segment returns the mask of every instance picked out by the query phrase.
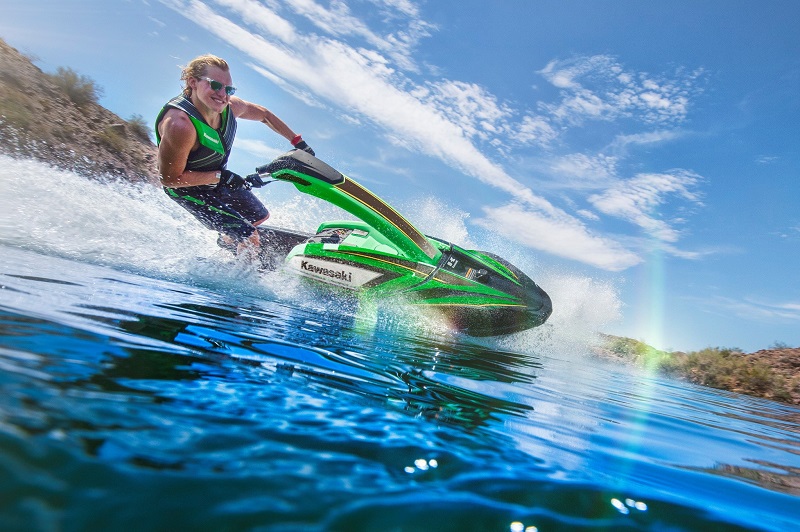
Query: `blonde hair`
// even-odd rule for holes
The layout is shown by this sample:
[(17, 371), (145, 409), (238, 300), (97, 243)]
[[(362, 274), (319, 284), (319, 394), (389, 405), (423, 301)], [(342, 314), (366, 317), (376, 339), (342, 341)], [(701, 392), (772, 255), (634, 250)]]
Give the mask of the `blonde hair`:
[(180, 79), (184, 81), (183, 95), (188, 98), (192, 95), (192, 90), (188, 83), (188, 79), (204, 77), (209, 66), (217, 67), (227, 72), (230, 71), (228, 63), (222, 58), (210, 54), (206, 54), (197, 57), (189, 62), (182, 70)]

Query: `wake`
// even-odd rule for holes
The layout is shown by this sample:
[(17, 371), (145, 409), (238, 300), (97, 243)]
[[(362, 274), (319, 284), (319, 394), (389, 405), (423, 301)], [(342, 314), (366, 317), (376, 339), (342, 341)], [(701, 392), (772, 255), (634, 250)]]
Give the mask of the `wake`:
[[(294, 276), (284, 272), (258, 273), (252, 265), (239, 260), (216, 245), (216, 234), (202, 227), (192, 216), (175, 205), (159, 187), (147, 184), (90, 178), (29, 159), (15, 159), (0, 155), (0, 244), (158, 279), (218, 290), (233, 291), (257, 297), (288, 301), (292, 304), (338, 312), (354, 312), (309, 292)], [(548, 292), (554, 303), (553, 314), (545, 325), (532, 330), (492, 340), (498, 347), (526, 352), (532, 350), (567, 353), (582, 352), (594, 341), (596, 333), (620, 318), (621, 305), (617, 290), (613, 285), (587, 277), (541, 267), (534, 256), (483, 229), (470, 230), (467, 224), (468, 214), (438, 200), (429, 199), (399, 202), (400, 212), (414, 212), (413, 222), (423, 231), (465, 247), (494, 252), (511, 260)], [(269, 187), (256, 191), (273, 214), (267, 224), (314, 233), (319, 222), (350, 217), (347, 213), (317, 199), (299, 194), (277, 194)], [(411, 325), (424, 328), (432, 325), (421, 319)]]

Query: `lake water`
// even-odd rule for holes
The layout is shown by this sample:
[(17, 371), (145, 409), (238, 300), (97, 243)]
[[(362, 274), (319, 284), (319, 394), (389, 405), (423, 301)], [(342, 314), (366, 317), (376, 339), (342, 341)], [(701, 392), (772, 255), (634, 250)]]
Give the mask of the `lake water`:
[[(657, 530), (792, 530), (800, 527), (800, 408), (669, 380), (647, 371), (599, 361), (589, 356), (592, 333), (620, 311), (613, 288), (589, 279), (531, 271), (536, 263), (521, 264), (554, 297), (554, 315), (544, 327), (504, 338), (476, 339), (457, 335), (422, 317), (388, 308), (371, 313), (316, 292), (283, 273), (259, 274), (214, 247), (214, 236), (198, 227), (155, 189), (94, 181), (36, 163), (0, 157), (0, 418), (0, 530), (434, 530), (438, 531)], [(310, 214), (326, 215), (325, 206), (306, 207), (290, 196), (272, 198), (277, 221), (313, 230)], [(461, 241), (471, 238), (458, 220), (436, 235)]]

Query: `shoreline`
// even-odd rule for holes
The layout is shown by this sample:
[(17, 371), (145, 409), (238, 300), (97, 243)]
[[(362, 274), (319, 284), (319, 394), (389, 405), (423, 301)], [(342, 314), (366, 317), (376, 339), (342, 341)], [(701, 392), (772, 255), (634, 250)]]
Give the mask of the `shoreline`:
[(800, 405), (800, 347), (773, 347), (748, 353), (735, 349), (715, 347), (687, 353), (678, 351), (674, 352), (661, 351), (640, 341), (601, 333), (599, 343), (593, 347), (592, 354), (598, 358), (635, 366), (653, 369), (661, 374), (700, 385), (794, 405)]

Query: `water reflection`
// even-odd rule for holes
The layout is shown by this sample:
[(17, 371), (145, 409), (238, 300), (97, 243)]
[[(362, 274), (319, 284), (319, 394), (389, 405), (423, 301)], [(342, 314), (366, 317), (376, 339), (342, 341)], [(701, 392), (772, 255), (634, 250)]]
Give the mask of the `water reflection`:
[(0, 286), (0, 367), (0, 460), (6, 467), (8, 492), (30, 494), (0, 511), (15, 523), (31, 523), (31, 505), (53, 512), (52, 529), (64, 528), (61, 516), (68, 515), (73, 529), (123, 529), (132, 507), (143, 529), (164, 529), (166, 516), (185, 529), (283, 529), (336, 530), (395, 529), (575, 530), (660, 528), (718, 530), (754, 529), (764, 523), (776, 531), (796, 528), (796, 437), (785, 425), (790, 411), (742, 402), (728, 396), (583, 363), (579, 358), (540, 357), (533, 349), (511, 352), (397, 327), (355, 327), (352, 315), (304, 309), (281, 303), (106, 273), (92, 277), (75, 266), (70, 278), (81, 282), (51, 283), (46, 273), (5, 278)]
[[(214, 359), (223, 356), (255, 367), (273, 368), (284, 376), (302, 377), (307, 385), (343, 391), (374, 402), (402, 405), (406, 412), (475, 428), (492, 418), (507, 415), (522, 415), (533, 409), (529, 405), (487, 394), (475, 384), (479, 381), (529, 384), (535, 380), (534, 369), (541, 365), (530, 356), (490, 351), (480, 347), (460, 344), (418, 340), (410, 346), (408, 338), (387, 337), (378, 332), (367, 338), (329, 321), (316, 328), (302, 313), (280, 316), (257, 309), (236, 310), (232, 308), (194, 303), (177, 303), (158, 306), (168, 311), (167, 316), (136, 313), (89, 305), (81, 305), (81, 315), (134, 335), (169, 343), (186, 351), (190, 360), (163, 352), (124, 346), (126, 355), (106, 364), (100, 373), (92, 377), (91, 383), (109, 391), (125, 389), (119, 379), (187, 380), (205, 377), (192, 365), (207, 357)], [(317, 345), (337, 344), (336, 350), (325, 349)], [(515, 368), (524, 365), (525, 373)]]
[(763, 469), (738, 466), (727, 464), (718, 464), (711, 468), (697, 468), (707, 473), (744, 480), (774, 491), (800, 496), (800, 467), (795, 467), (761, 461), (757, 461)]

